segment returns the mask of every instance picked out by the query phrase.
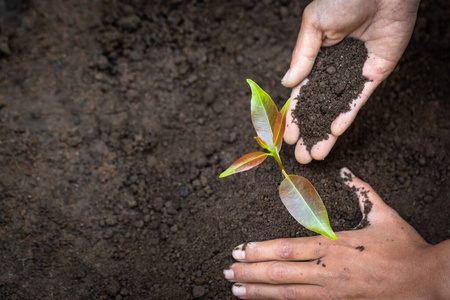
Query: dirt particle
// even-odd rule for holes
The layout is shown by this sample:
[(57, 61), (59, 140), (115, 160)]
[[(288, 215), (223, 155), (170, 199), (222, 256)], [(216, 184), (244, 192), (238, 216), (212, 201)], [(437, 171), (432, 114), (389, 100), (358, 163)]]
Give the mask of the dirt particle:
[(135, 222), (135, 227), (138, 228), (142, 228), (144, 225), (144, 221), (140, 220), (139, 220)]
[(199, 285), (195, 286), (194, 286), (192, 290), (192, 296), (197, 299), (203, 297), (206, 293), (206, 291), (204, 287)]
[(12, 52), (10, 47), (9, 46), (7, 41), (1, 41), (0, 39), (0, 54), (3, 55), (8, 56), (12, 55)]
[(153, 201), (153, 208), (157, 211), (161, 211), (161, 210), (164, 206), (164, 200), (160, 197), (156, 197)]
[(103, 55), (99, 55), (96, 60), (95, 62), (95, 66), (99, 68), (97, 69), (103, 70), (107, 70), (110, 65), (107, 57)]
[(352, 177), (351, 173), (347, 172), (343, 172), (343, 173), (345, 177), (343, 179), (344, 182), (352, 182)]
[(419, 161), (419, 165), (421, 166), (425, 166), (426, 164), (426, 159), (424, 158), (420, 158)]
[(362, 250), (363, 252), (365, 248), (363, 247), (365, 246), (359, 245), (361, 246), (356, 246), (358, 247), (354, 248), (362, 252)]
[(137, 206), (137, 202), (134, 198), (133, 199), (131, 195), (129, 199), (127, 199), (127, 204), (129, 208), (134, 208)]
[(108, 164), (103, 164), (98, 170), (98, 178), (102, 183), (106, 183), (109, 180), (114, 177), (116, 172), (116, 168), (114, 165)]
[(433, 196), (429, 195), (426, 195), (423, 199), (425, 203), (432, 203), (434, 199)]
[(242, 251), (245, 251), (248, 244), (248, 242), (245, 242), (242, 247)]
[(139, 27), (140, 23), (140, 18), (135, 15), (130, 15), (132, 16), (128, 16), (120, 18), (117, 23), (118, 23), (119, 27), (126, 30), (135, 30)]
[(113, 231), (111, 229), (107, 229), (103, 236), (104, 239), (108, 239), (112, 237), (113, 235)]
[(186, 198), (189, 194), (189, 190), (187, 186), (183, 186), (180, 191), (180, 195), (181, 197)]
[(155, 156), (151, 155), (149, 155), (146, 160), (147, 162), (147, 167), (150, 169), (154, 169), (157, 165), (157, 160)]
[(203, 168), (207, 166), (208, 162), (207, 156), (206, 158), (205, 156), (200, 154), (197, 158), (195, 164), (197, 168)]
[(326, 69), (327, 73), (331, 75), (332, 74), (336, 73), (336, 68), (333, 66), (331, 66)]
[(143, 55), (142, 51), (136, 50), (135, 50), (131, 52), (129, 58), (133, 61), (141, 61), (143, 59)]
[(176, 233), (178, 230), (178, 226), (179, 225), (175, 224), (170, 228), (170, 230), (172, 233)]
[(369, 213), (370, 213), (373, 206), (373, 204), (368, 198), (368, 192), (370, 192), (363, 189), (365, 188), (361, 188), (359, 189), (355, 189), (356, 193), (357, 192), (359, 191), (360, 195), (366, 199), (363, 201), (364, 209), (363, 214), (363, 218), (359, 225), (354, 229), (361, 229), (366, 227), (370, 225), (368, 218)]
[(120, 289), (120, 285), (117, 281), (113, 279), (109, 283), (106, 287), (106, 289), (107, 293), (111, 296), (113, 296), (117, 295)]
[(117, 219), (114, 217), (109, 217), (107, 218), (105, 223), (109, 226), (113, 226), (117, 224)]
[(120, 295), (125, 296), (127, 296), (129, 294), (129, 290), (125, 288), (122, 288), (120, 291)]
[(169, 200), (165, 204), (166, 210), (167, 208), (167, 213), (171, 215), (175, 215), (177, 212), (177, 208), (179, 208), (179, 205), (174, 202)]

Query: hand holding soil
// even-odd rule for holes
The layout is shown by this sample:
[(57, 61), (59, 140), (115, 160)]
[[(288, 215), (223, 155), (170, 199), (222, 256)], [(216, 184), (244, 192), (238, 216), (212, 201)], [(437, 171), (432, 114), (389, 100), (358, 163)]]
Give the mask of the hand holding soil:
[[(362, 0), (340, 1), (316, 0), (307, 6), (303, 14), (301, 29), (298, 38), (292, 57), (290, 68), (282, 80), (282, 84), (288, 87), (293, 87), (291, 104), (286, 127), (285, 141), (290, 144), (297, 144), (295, 152), (296, 159), (303, 164), (309, 163), (312, 159), (321, 160), (327, 156), (339, 136), (350, 126), (359, 110), (365, 103), (375, 89), (394, 69), (405, 49), (411, 36), (416, 18), (419, 0), (399, 1), (382, 0), (378, 1), (366, 1)], [(342, 113), (334, 119), (327, 130), (328, 138), (309, 146), (303, 142), (303, 134), (293, 122), (291, 113), (297, 106), (297, 99), (301, 87), (307, 83), (306, 77), (310, 74), (317, 56), (321, 47), (327, 47), (335, 45), (342, 41), (346, 37), (354, 37), (364, 42), (368, 52), (368, 57), (362, 70), (362, 75), (368, 79), (359, 95), (353, 99), (349, 111)]]
[(449, 274), (450, 266), (450, 241), (446, 241), (434, 246), (427, 243), (420, 235), (377, 195), (369, 185), (353, 175), (348, 169), (344, 168), (341, 172), (341, 176), (346, 184), (356, 191), (363, 216), (363, 222), (367, 218), (369, 226), (364, 229), (337, 233), (338, 241), (332, 241), (322, 236), (290, 239), (280, 239), (262, 242), (254, 242), (237, 246), (231, 255), (238, 261), (223, 273), (229, 281), (236, 282), (232, 289), (235, 296), (245, 299), (314, 299), (331, 298), (418, 299), (443, 299), (450, 294)]

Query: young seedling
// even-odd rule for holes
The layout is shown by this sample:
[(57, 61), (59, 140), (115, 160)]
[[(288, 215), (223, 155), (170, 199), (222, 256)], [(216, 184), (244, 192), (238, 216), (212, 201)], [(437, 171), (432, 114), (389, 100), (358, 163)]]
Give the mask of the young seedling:
[(247, 154), (236, 161), (226, 170), (219, 176), (222, 178), (237, 173), (249, 170), (259, 165), (269, 156), (274, 157), (282, 173), (285, 178), (280, 185), (279, 190), (280, 197), (290, 214), (303, 226), (311, 230), (334, 240), (337, 238), (330, 226), (327, 212), (322, 200), (313, 186), (306, 178), (295, 175), (288, 175), (284, 169), (279, 153), (282, 143), (286, 122), (286, 113), (289, 107), (290, 99), (288, 99), (282, 109), (278, 112), (277, 108), (270, 96), (251, 80), (246, 79), (252, 90), (251, 107), (251, 116), (252, 122), (257, 134), (255, 138), (259, 145), (269, 152), (255, 152)]

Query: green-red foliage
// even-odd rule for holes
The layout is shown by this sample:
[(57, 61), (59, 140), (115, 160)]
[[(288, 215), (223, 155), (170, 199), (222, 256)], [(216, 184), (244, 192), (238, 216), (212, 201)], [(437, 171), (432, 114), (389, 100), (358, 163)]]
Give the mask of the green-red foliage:
[(295, 175), (288, 175), (283, 168), (279, 154), (281, 147), (286, 124), (286, 115), (290, 102), (289, 98), (279, 113), (275, 104), (269, 95), (259, 87), (256, 83), (249, 79), (247, 79), (252, 91), (251, 108), (251, 119), (257, 134), (255, 138), (258, 143), (261, 147), (270, 152), (255, 152), (247, 154), (236, 161), (226, 170), (219, 176), (222, 178), (240, 172), (246, 171), (255, 167), (262, 163), (269, 156), (273, 156), (277, 162), (285, 178), (280, 185), (279, 190), (280, 198), (292, 216), (301, 224), (307, 228), (323, 235), (331, 239), (338, 239), (330, 227), (327, 212), (322, 200), (313, 186), (306, 178)]

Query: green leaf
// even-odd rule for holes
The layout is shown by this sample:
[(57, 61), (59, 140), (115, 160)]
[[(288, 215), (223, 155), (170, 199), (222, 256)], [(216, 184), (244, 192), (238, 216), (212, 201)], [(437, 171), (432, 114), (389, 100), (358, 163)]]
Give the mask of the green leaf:
[(283, 203), (294, 218), (303, 226), (311, 230), (334, 240), (337, 238), (330, 226), (326, 209), (320, 197), (314, 187), (306, 178), (295, 175), (288, 175), (280, 185), (279, 190), (280, 196)]
[(269, 151), (271, 151), (270, 147), (268, 146), (266, 142), (262, 140), (259, 136), (257, 136), (253, 138), (255, 138), (255, 139), (261, 147)]
[(259, 137), (268, 144), (268, 145), (272, 150), (274, 148), (273, 143), (273, 130), (278, 112), (277, 108), (271, 97), (254, 82), (248, 78), (247, 81), (250, 86), (252, 91), (251, 108), (251, 117), (253, 125)]
[(289, 98), (286, 102), (282, 109), (278, 112), (273, 132), (273, 141), (275, 146), (278, 147), (281, 143), (284, 135), (286, 124), (286, 114), (289, 107), (289, 104), (291, 99)]
[(255, 167), (261, 163), (270, 155), (269, 153), (259, 152), (255, 152), (247, 154), (246, 154), (236, 161), (226, 170), (219, 176), (221, 178), (237, 173), (241, 172), (246, 171)]

